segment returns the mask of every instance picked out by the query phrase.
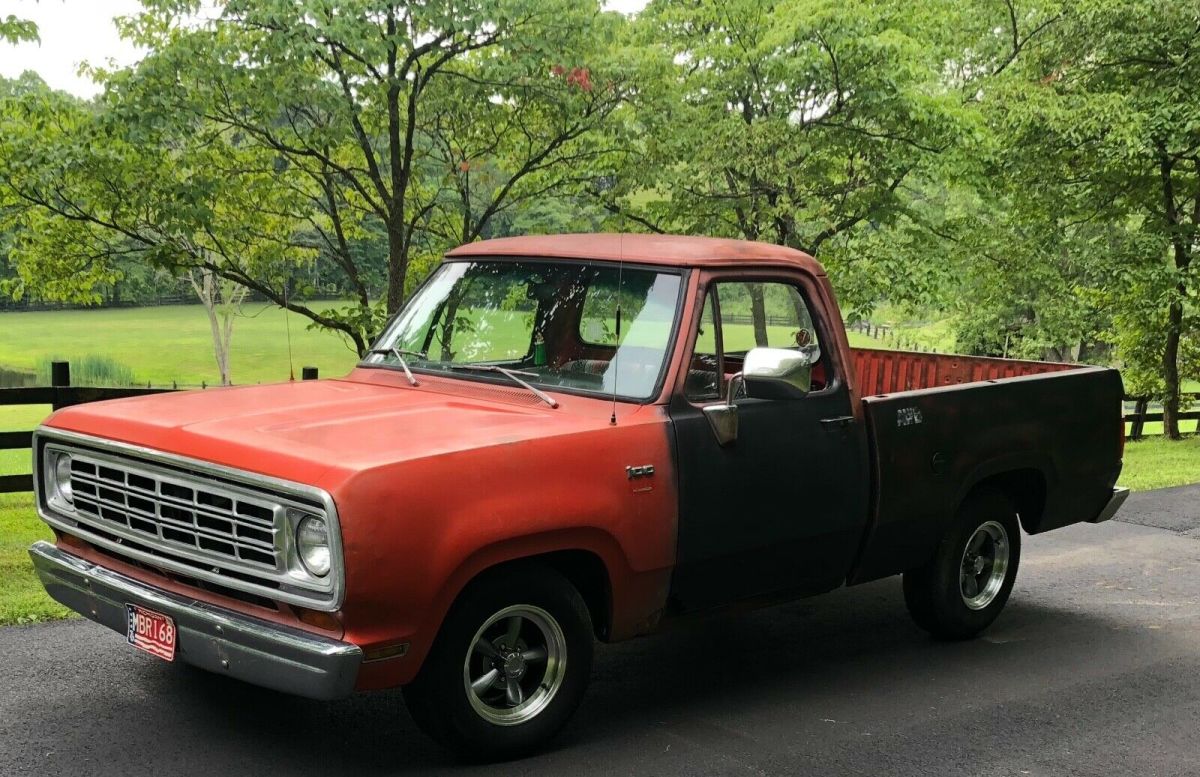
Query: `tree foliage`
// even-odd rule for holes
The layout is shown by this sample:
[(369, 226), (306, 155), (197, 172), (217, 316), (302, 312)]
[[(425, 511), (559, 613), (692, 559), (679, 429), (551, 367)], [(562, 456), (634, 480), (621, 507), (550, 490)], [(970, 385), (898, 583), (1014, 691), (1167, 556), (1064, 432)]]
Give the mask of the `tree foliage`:
[(0, 41), (5, 41), (9, 43), (17, 43), (25, 41), (38, 41), (39, 37), (37, 25), (31, 21), (19, 18), (14, 15), (10, 14), (0, 19)]
[[(150, 53), (131, 69), (96, 72), (106, 91), (90, 103), (52, 92), (32, 78), (6, 84), (0, 92), (0, 242), (16, 268), (0, 279), (7, 291), (89, 302), (134, 270), (222, 278), (342, 334), (359, 353), (447, 247), (511, 233), (612, 228), (733, 236), (774, 242), (814, 253), (830, 269), (847, 313), (860, 317), (884, 300), (954, 313), (960, 346), (977, 353), (1120, 363), (1131, 391), (1163, 399), (1169, 432), (1176, 435), (1182, 380), (1200, 371), (1196, 254), (1200, 241), (1200, 5), (1158, 0), (653, 0), (634, 19), (602, 11), (596, 0), (433, 0), (409, 4), (379, 0), (143, 0), (144, 12), (122, 22), (122, 33)], [(328, 290), (353, 300), (340, 310), (314, 309), (303, 300)], [(1, 21), (8, 39), (33, 32)]]
[(930, 171), (942, 151), (970, 124), (959, 94), (941, 76), (941, 58), (928, 33), (944, 5), (881, 1), (850, 3), (821, 0), (704, 0), (692, 3), (652, 2), (638, 20), (642, 38), (657, 57), (649, 63), (658, 75), (641, 80), (657, 84), (654, 109), (641, 112), (636, 119), (647, 140), (635, 167), (608, 196), (613, 210), (655, 229), (766, 240), (816, 254), (854, 283), (882, 271), (899, 280), (914, 274), (891, 263), (893, 257), (876, 251), (870, 272), (850, 269), (859, 257), (847, 244), (894, 222), (906, 207), (903, 186)]
[[(619, 63), (605, 61), (605, 45), (620, 17), (602, 14), (596, 5), (571, 1), (487, 0), (409, 4), (371, 0), (344, 2), (221, 2), (216, 20), (196, 27), (189, 22), (191, 9), (174, 2), (147, 2), (148, 11), (127, 27), (132, 38), (157, 52), (139, 71), (138, 103), (162, 101), (162, 108), (198, 125), (210, 126), (272, 156), (276, 168), (286, 168), (314, 237), (344, 272), (358, 303), (336, 326), (354, 337), (360, 349), (381, 315), (395, 311), (404, 300), (414, 262), (423, 270), (443, 249), (484, 235), (496, 214), (569, 184), (581, 161), (604, 151), (585, 138), (623, 99), (626, 87)], [(377, 309), (351, 246), (353, 239), (375, 228), (385, 236), (387, 247), (385, 306)], [(257, 291), (281, 300), (278, 290), (259, 283)]]
[(1042, 33), (1022, 50), (1003, 74), (986, 85), (979, 106), (995, 138), (986, 161), (989, 180), (985, 190), (1002, 216), (1002, 228), (988, 230), (992, 247), (1014, 236), (1021, 256), (1004, 260), (1004, 273), (1019, 280), (1054, 277), (1032, 297), (1040, 319), (1066, 323), (1067, 332), (1050, 332), (1058, 343), (1099, 338), (1111, 342), (1126, 365), (1131, 390), (1163, 399), (1167, 433), (1177, 437), (1181, 370), (1195, 367), (1187, 355), (1196, 349), (1197, 268), (1194, 259), (1200, 240), (1200, 99), (1194, 87), (1200, 80), (1200, 52), (1196, 51), (1200, 9), (1195, 3), (1164, 3), (1153, 0), (1080, 0), (1069, 3), (1034, 3), (1031, 13), (1047, 20)]

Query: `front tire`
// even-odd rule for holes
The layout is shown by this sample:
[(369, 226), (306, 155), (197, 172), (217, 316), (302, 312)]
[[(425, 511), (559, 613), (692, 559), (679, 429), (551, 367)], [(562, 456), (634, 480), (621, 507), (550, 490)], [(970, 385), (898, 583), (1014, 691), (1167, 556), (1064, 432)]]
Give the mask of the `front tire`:
[(974, 637), (988, 627), (1002, 611), (1014, 585), (1019, 563), (1021, 539), (1018, 515), (1009, 500), (999, 492), (986, 491), (970, 495), (964, 502), (931, 560), (923, 566), (905, 573), (903, 579), (905, 602), (916, 624), (940, 639), (959, 640)]
[(588, 609), (578, 591), (554, 570), (538, 568), (490, 574), (471, 584), (452, 608), (417, 679), (403, 690), (412, 718), (431, 737), (466, 760), (489, 761), (520, 757), (541, 747), (562, 729), (580, 702), (590, 677), (593, 649), (593, 631)]

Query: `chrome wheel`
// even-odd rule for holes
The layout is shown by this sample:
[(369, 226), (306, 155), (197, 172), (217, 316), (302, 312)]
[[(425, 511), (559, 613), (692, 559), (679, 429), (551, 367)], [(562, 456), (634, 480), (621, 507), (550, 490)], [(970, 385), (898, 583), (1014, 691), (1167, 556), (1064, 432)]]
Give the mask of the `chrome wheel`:
[(567, 660), (566, 639), (558, 622), (546, 610), (530, 605), (513, 605), (493, 614), (475, 634), (463, 666), (463, 683), (472, 708), (484, 719), (497, 725), (516, 725), (532, 719), (548, 705), (563, 683)]
[(960, 567), (960, 592), (964, 603), (972, 610), (983, 610), (996, 598), (1004, 584), (1010, 557), (1009, 538), (1004, 526), (995, 521), (988, 521), (977, 528), (966, 545)]

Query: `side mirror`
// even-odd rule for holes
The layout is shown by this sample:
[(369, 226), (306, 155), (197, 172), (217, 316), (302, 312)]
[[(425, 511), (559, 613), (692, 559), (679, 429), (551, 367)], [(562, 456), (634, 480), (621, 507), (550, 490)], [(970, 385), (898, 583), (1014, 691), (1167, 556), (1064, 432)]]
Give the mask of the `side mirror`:
[(736, 441), (738, 434), (738, 407), (734, 404), (740, 385), (744, 384), (748, 396), (758, 399), (793, 399), (802, 398), (808, 394), (811, 388), (811, 371), (814, 360), (813, 352), (777, 348), (762, 347), (751, 349), (743, 359), (743, 371), (736, 374), (729, 381), (725, 402), (703, 407), (703, 411), (720, 446), (726, 446)]
[(742, 375), (748, 396), (758, 399), (796, 399), (805, 397), (811, 389), (811, 378), (813, 355), (809, 352), (778, 348), (760, 347), (749, 350), (744, 359)]

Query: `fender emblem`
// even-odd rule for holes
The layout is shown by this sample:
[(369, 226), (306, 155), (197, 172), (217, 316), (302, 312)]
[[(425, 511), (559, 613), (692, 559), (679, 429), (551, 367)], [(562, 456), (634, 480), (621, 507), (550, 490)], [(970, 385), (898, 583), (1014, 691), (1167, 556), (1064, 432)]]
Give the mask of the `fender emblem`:
[(649, 477), (653, 476), (655, 472), (654, 466), (649, 464), (640, 466), (627, 466), (626, 471), (628, 479), (633, 480), (633, 479)]
[(897, 428), (916, 425), (923, 423), (923, 417), (919, 407), (906, 407), (897, 410)]

